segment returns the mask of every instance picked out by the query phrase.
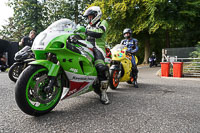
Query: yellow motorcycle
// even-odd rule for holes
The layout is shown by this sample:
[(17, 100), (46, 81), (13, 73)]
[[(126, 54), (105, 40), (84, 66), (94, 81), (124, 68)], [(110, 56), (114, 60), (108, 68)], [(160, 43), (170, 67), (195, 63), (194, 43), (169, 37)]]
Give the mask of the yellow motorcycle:
[[(111, 89), (116, 89), (120, 81), (121, 82), (127, 82), (129, 84), (133, 84), (134, 80), (134, 76), (130, 73), (132, 73), (132, 69), (131, 54), (126, 52), (127, 47), (123, 45), (119, 44), (116, 45), (116, 46), (111, 49), (112, 57), (111, 63), (110, 66), (110, 73), (109, 84)], [(137, 65), (138, 61), (138, 60), (136, 56), (135, 55), (135, 61)]]

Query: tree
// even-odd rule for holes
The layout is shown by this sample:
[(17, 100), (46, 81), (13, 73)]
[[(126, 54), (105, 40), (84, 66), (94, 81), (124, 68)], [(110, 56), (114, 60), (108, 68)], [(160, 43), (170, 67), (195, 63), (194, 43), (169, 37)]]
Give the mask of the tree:
[[(199, 39), (199, 26), (197, 26), (199, 21), (199, 12), (200, 8), (199, 4), (199, 0), (180, 0), (182, 1), (174, 0), (155, 0), (151, 1), (147, 0), (125, 0), (127, 1), (121, 0), (97, 0), (91, 5), (96, 5), (100, 6), (103, 12), (103, 18), (110, 17), (109, 26), (110, 24), (108, 39), (107, 37), (107, 42), (117, 44), (122, 38), (122, 32), (124, 28), (129, 27), (134, 30), (134, 35), (138, 37), (140, 47), (144, 48), (144, 58), (143, 63), (147, 63), (150, 52), (152, 46), (156, 47), (156, 49), (162, 49), (160, 42), (165, 43), (165, 47), (170, 47), (170, 45), (174, 46), (182, 46), (187, 44), (180, 41), (185, 40), (186, 43), (189, 40), (195, 40), (191, 46), (195, 44)], [(189, 29), (195, 33), (195, 37), (189, 36), (185, 37), (185, 33), (190, 33)], [(151, 41), (158, 42), (158, 46), (152, 45)], [(155, 41), (159, 39), (161, 41)]]
[(42, 23), (43, 18), (42, 17), (43, 5), (39, 2), (36, 0), (10, 0), (8, 5), (12, 7), (14, 11), (14, 15), (13, 17), (9, 19), (9, 24), (4, 26), (3, 25), (3, 29), (0, 34), (5, 38), (9, 40), (10, 41), (18, 41), (22, 36), (26, 35), (33, 29), (40, 33), (41, 29), (44, 29), (44, 25)]
[(162, 48), (169, 47), (173, 47), (194, 46), (200, 39), (200, 29), (199, 25), (200, 19), (200, 0), (152, 0), (154, 1), (146, 0), (77, 0), (42, 0), (9, 0), (11, 8), (12, 6), (16, 15), (9, 19), (9, 24), (2, 27), (4, 28), (0, 32), (0, 36), (7, 40), (12, 40), (18, 41), (23, 36), (27, 34), (33, 28), (37, 29), (38, 33), (46, 28), (53, 22), (61, 18), (68, 18), (75, 22), (82, 25), (84, 24), (84, 19), (82, 15), (86, 8), (92, 6), (100, 6), (102, 10), (103, 14), (102, 18), (108, 20), (109, 26), (107, 38), (107, 42), (114, 45), (120, 42), (123, 38), (122, 32), (124, 28), (131, 28), (135, 34), (133, 36), (139, 40), (139, 47), (140, 49), (138, 53), (140, 63), (147, 63), (151, 50), (160, 52)]
[(200, 42), (198, 42), (198, 44), (196, 46), (196, 50), (191, 53), (190, 54), (191, 57), (194, 58), (200, 58)]
[(145, 54), (143, 63), (147, 63), (149, 55), (150, 55), (150, 34), (154, 33), (159, 27), (159, 24), (156, 23), (154, 18), (156, 7), (155, 8), (156, 1), (140, 0), (133, 0), (135, 1), (129, 0), (125, 0), (127, 1), (121, 0), (111, 0), (107, 1), (101, 0), (97, 0), (91, 5), (98, 5), (101, 7), (103, 14), (103, 18), (110, 17), (109, 25), (110, 25), (107, 41), (110, 43), (119, 43), (122, 38), (122, 33), (123, 29), (129, 27), (133, 29), (133, 33), (137, 34), (141, 34), (145, 36), (145, 41), (140, 41), (139, 39), (139, 42), (144, 42), (145, 44)]
[(83, 13), (86, 9), (88, 5), (94, 2), (94, 0), (72, 0), (69, 2), (71, 6), (70, 7), (71, 14), (73, 14), (73, 19), (76, 24), (82, 24), (84, 23), (84, 19), (82, 15), (83, 15)]
[(84, 20), (82, 16), (83, 11), (87, 8), (87, 4), (91, 4), (94, 0), (71, 0), (73, 1), (65, 0), (42, 0), (44, 1), (38, 0), (9, 0), (9, 6), (13, 8), (14, 12), (14, 16), (13, 17), (9, 19), (9, 24), (4, 26), (3, 25), (3, 30), (0, 31), (0, 36), (2, 36), (4, 40), (5, 39), (11, 41), (19, 41), (23, 36), (27, 35), (30, 31), (30, 30), (34, 29), (39, 33), (49, 26), (53, 22), (62, 18), (66, 18), (70, 19), (78, 24), (78, 23), (82, 23), (83, 25)]

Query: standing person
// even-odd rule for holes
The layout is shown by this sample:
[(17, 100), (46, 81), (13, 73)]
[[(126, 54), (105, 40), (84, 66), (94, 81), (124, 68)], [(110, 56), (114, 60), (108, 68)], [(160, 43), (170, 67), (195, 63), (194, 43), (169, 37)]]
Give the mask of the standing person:
[(33, 29), (31, 32), (30, 30), (29, 36), (27, 36), (23, 37), (19, 43), (19, 46), (24, 47), (24, 46), (28, 46), (32, 47), (32, 45), (36, 35), (36, 33)]
[(132, 59), (131, 58), (132, 66), (132, 74), (134, 77), (133, 76), (134, 80), (134, 87), (138, 88), (137, 78), (138, 72), (137, 65), (135, 61), (135, 54), (138, 50), (138, 40), (134, 38), (132, 38), (132, 30), (129, 28), (127, 28), (123, 30), (123, 34), (125, 38), (125, 39), (122, 40), (120, 44), (127, 46), (127, 52), (131, 53)]
[(7, 68), (6, 62), (7, 60), (3, 55), (3, 53), (0, 53), (0, 71), (5, 71)]
[[(106, 72), (109, 72), (108, 68), (105, 64), (104, 60), (106, 55), (105, 48), (105, 42), (108, 25), (107, 21), (105, 20), (100, 21), (102, 14), (100, 7), (96, 6), (91, 6), (93, 7), (90, 7), (85, 11), (83, 16), (86, 17), (87, 21), (88, 21), (88, 25), (86, 28), (86, 35), (88, 36), (87, 39), (94, 46), (93, 51), (95, 59), (95, 62), (94, 62), (98, 75), (98, 77), (101, 83), (107, 83), (103, 81), (107, 81), (108, 83), (108, 80), (106, 76)], [(109, 100), (106, 91), (107, 88), (104, 88), (100, 87), (102, 88), (101, 90), (100, 101), (104, 104), (109, 104)]]

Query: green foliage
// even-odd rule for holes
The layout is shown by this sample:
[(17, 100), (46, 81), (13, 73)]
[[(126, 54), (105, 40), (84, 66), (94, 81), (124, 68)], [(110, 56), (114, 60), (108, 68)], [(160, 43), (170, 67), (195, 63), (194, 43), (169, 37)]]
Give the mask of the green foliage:
[(3, 39), (10, 41), (17, 41), (21, 40), (21, 38), (29, 33), (32, 29), (36, 30), (37, 33), (39, 33), (48, 27), (53, 22), (62, 18), (66, 18), (70, 19), (78, 24), (79, 23), (83, 24), (84, 23), (84, 19), (82, 16), (83, 11), (86, 9), (87, 5), (92, 3), (95, 0), (42, 0), (44, 1), (38, 0), (9, 0), (9, 6), (13, 8), (14, 12), (14, 16), (13, 17), (9, 19), (9, 24), (4, 26), (3, 25), (3, 30), (0, 31), (0, 37), (1, 35)]
[[(96, 0), (91, 6), (96, 5), (101, 7), (103, 14), (103, 19), (109, 18), (109, 32), (107, 38), (107, 42), (114, 45), (120, 42), (123, 38), (122, 32), (124, 28), (128, 27), (132, 29), (134, 33), (133, 37), (137, 38), (139, 41), (139, 47), (140, 49), (137, 55), (144, 58), (144, 46), (147, 34), (151, 35), (150, 36), (150, 46), (149, 48), (151, 52), (155, 50), (159, 58), (161, 58), (161, 49), (166, 47), (166, 42), (169, 41), (169, 46), (173, 47), (194, 46), (200, 38), (200, 30), (199, 23), (200, 5), (199, 7), (200, 0), (183, 0), (179, 1), (175, 0), (151, 0), (153, 1), (147, 0)], [(169, 37), (167, 39), (167, 32)]]
[[(107, 18), (108, 16), (110, 19), (110, 28), (109, 30), (113, 32), (109, 34), (108, 39), (109, 43), (114, 43), (119, 42), (120, 39), (122, 39), (122, 32), (124, 28), (130, 27), (136, 35), (144, 31), (150, 34), (154, 33), (162, 24), (161, 21), (156, 21), (155, 18), (155, 14), (157, 9), (156, 5), (159, 0), (150, 1), (148, 0), (125, 0), (127, 1), (121, 0), (116, 0), (118, 1), (110, 0), (106, 1), (102, 0), (97, 0), (90, 6), (95, 5), (97, 5), (101, 7), (103, 14), (103, 19)], [(115, 39), (118, 38), (118, 40)]]
[(4, 26), (3, 25), (3, 29), (0, 33), (3, 37), (3, 39), (5, 39), (11, 41), (16, 41), (20, 40), (23, 36), (27, 35), (30, 31), (31, 30), (35, 30), (38, 32), (40, 32), (43, 28), (44, 30), (44, 26), (42, 22), (45, 18), (43, 18), (43, 11), (44, 7), (42, 3), (41, 3), (36, 0), (10, 0), (9, 2), (9, 6), (13, 8), (14, 12), (14, 16), (13, 17), (9, 19), (9, 24)]
[(47, 19), (48, 24), (50, 24), (55, 21), (62, 18), (67, 18), (73, 21), (77, 24), (83, 23), (84, 20), (83, 19), (82, 14), (84, 10), (85, 10), (88, 4), (90, 4), (95, 0), (69, 0), (71, 1), (65, 0), (46, 0), (45, 7), (46, 7), (46, 11), (48, 16), (48, 21)]
[(198, 44), (196, 46), (196, 50), (191, 53), (190, 56), (193, 58), (200, 58), (200, 42), (198, 42)]
[[(144, 54), (146, 46), (148, 46), (149, 53), (155, 51), (158, 56), (158, 58), (161, 57), (161, 49), (169, 46), (167, 44), (168, 41), (170, 47), (181, 47), (194, 46), (200, 39), (200, 28), (199, 24), (200, 20), (200, 0), (130, 0), (62, 0), (43, 0), (41, 3), (41, 0), (9, 0), (9, 4), (14, 10), (14, 16), (8, 20), (10, 24), (3, 26), (3, 30), (0, 31), (0, 35), (3, 39), (11, 41), (19, 41), (23, 36), (28, 34), (31, 29), (36, 29), (38, 33), (43, 30), (53, 22), (61, 18), (68, 18), (72, 20), (78, 24), (84, 25), (84, 20), (82, 16), (83, 12), (90, 6), (100, 6), (103, 14), (102, 19), (107, 19), (109, 24), (107, 39), (107, 43), (114, 45), (120, 43), (123, 38), (122, 32), (124, 28), (130, 27), (134, 32), (133, 37), (138, 39), (139, 43), (139, 52), (137, 53), (140, 62), (144, 57), (147, 58)], [(150, 45), (145, 44), (150, 41)]]

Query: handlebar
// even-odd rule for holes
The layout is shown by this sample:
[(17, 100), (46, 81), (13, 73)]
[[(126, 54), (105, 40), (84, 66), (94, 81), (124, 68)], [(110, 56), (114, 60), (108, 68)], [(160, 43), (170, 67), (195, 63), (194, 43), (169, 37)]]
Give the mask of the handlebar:
[(127, 52), (124, 54), (131, 56), (133, 54), (129, 51), (125, 51)]
[(74, 43), (81, 45), (85, 47), (88, 47), (86, 45), (82, 43), (77, 39), (73, 36), (70, 36), (69, 38), (69, 42)]

